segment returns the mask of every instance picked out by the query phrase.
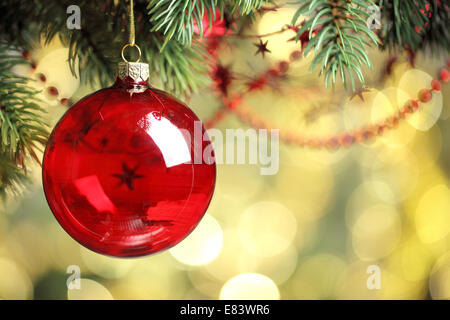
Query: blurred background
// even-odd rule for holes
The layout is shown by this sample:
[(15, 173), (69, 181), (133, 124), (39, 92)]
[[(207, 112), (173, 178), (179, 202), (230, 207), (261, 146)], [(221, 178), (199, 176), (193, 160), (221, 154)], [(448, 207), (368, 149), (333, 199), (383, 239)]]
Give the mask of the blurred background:
[[(9, 197), (0, 210), (0, 299), (335, 299), (450, 299), (450, 143), (449, 104), (450, 88), (448, 84), (415, 114), (396, 128), (372, 140), (334, 151), (298, 147), (280, 141), (279, 170), (276, 175), (262, 176), (258, 165), (218, 165), (217, 184), (212, 202), (204, 218), (190, 236), (174, 248), (156, 255), (135, 259), (119, 259), (102, 256), (82, 247), (59, 226), (47, 205), (42, 188), (40, 166), (32, 167), (33, 183), (21, 196)], [(419, 89), (428, 88), (446, 59), (418, 54), (413, 67), (407, 56), (399, 55), (387, 76), (385, 66), (390, 57), (387, 52), (372, 51), (374, 69), (366, 72), (369, 88), (359, 97), (341, 96), (339, 86), (335, 92), (323, 87), (323, 78), (309, 72), (310, 56), (291, 63), (282, 87), (252, 92), (243, 98), (249, 111), (270, 122), (272, 128), (317, 137), (327, 136), (380, 121), (394, 113), (407, 99), (416, 98)], [(53, 126), (68, 108), (59, 101), (64, 97), (74, 102), (97, 88), (81, 84), (72, 74), (66, 61), (68, 52), (58, 40), (37, 48), (31, 53), (37, 68), (24, 67), (15, 71), (36, 79), (34, 86), (42, 91), (41, 97), (48, 105), (48, 119)], [(255, 56), (254, 40), (231, 39), (218, 51), (221, 64), (232, 67), (236, 73), (252, 76), (289, 57), (299, 45), (292, 41), (293, 33), (280, 33), (267, 38), (269, 53)], [(222, 105), (213, 90), (206, 88), (184, 100), (206, 123)], [(280, 30), (294, 11), (283, 8), (259, 17), (251, 31), (258, 35)], [(218, 129), (251, 128), (235, 113), (227, 113), (214, 125)], [(66, 272), (70, 265), (80, 266), (81, 289), (68, 290), (66, 282), (71, 273)], [(379, 267), (380, 287), (371, 289), (368, 284), (370, 265)], [(151, 83), (158, 88), (158, 78)]]

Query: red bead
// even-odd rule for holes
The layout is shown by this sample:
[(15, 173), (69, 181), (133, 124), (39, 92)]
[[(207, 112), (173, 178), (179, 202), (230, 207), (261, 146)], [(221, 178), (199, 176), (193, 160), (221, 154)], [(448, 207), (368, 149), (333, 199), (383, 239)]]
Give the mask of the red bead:
[(129, 82), (117, 80), (115, 86), (101, 90), (81, 100), (66, 112), (52, 133), (44, 155), (43, 172), (43, 182), (46, 198), (58, 222), (78, 242), (96, 252), (112, 256), (125, 257), (146, 255), (169, 248), (184, 239), (196, 226), (206, 211), (212, 196), (215, 184), (216, 170), (212, 145), (197, 117), (186, 105), (164, 92), (144, 86), (141, 90), (132, 88)]
[(440, 91), (441, 89), (441, 84), (439, 80), (433, 80), (431, 84), (432, 85), (432, 89), (435, 91)]
[(376, 126), (376, 131), (377, 135), (382, 135), (384, 133), (385, 127), (385, 126), (380, 124)]
[(67, 98), (62, 98), (60, 101), (61, 104), (66, 106), (70, 106), (71, 103), (69, 99)]
[(286, 61), (281, 61), (279, 64), (279, 71), (282, 73), (286, 73), (288, 71), (289, 67), (289, 63)]
[(430, 90), (426, 89), (422, 89), (419, 93), (419, 97), (420, 101), (425, 102), (429, 102), (432, 98), (432, 94)]
[(295, 136), (294, 141), (295, 144), (299, 146), (304, 146), (305, 144), (305, 139), (301, 136)]
[(440, 77), (442, 81), (447, 82), (449, 82), (450, 80), (450, 72), (446, 69), (442, 69), (440, 73)]
[(47, 88), (47, 91), (50, 96), (54, 96), (54, 97), (58, 96), (59, 93), (56, 87), (51, 86)]
[(302, 52), (299, 50), (295, 50), (297, 51), (293, 51), (290, 56), (290, 60), (292, 61), (300, 59), (302, 55)]
[(272, 76), (275, 77), (279, 76), (279, 75), (281, 71), (277, 69), (269, 69), (268, 74), (268, 76)]
[(340, 145), (339, 146), (339, 142), (337, 138), (335, 137), (331, 137), (333, 138), (329, 138), (325, 143), (328, 148), (334, 150), (338, 149)]
[(362, 129), (361, 128), (357, 128), (353, 131), (352, 136), (354, 137), (355, 141), (355, 142), (359, 143), (363, 141), (364, 140), (363, 133)]
[(393, 127), (397, 127), (399, 123), (399, 117), (397, 116), (393, 116), (391, 119), (392, 123), (391, 121)]
[(420, 106), (419, 101), (417, 100), (411, 100), (410, 103), (410, 105), (414, 111), (418, 110)]
[(371, 128), (369, 128), (363, 131), (363, 136), (364, 140), (369, 140), (373, 138), (374, 137), (374, 133)]
[(339, 138), (339, 142), (342, 146), (347, 147), (348, 147), (354, 143), (355, 139), (353, 136), (347, 133), (342, 133)]
[(403, 106), (403, 107), (400, 112), (402, 118), (405, 119), (409, 116), (408, 115), (412, 113), (413, 112), (412, 107), (407, 104), (408, 105)]
[(38, 73), (38, 77), (41, 82), (46, 82), (46, 76), (44, 74), (40, 73), (39, 75)]

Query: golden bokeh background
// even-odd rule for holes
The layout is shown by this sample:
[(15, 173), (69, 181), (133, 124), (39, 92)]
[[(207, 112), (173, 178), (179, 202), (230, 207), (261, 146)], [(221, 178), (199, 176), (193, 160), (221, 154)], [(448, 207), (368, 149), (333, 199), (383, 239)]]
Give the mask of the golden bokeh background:
[[(450, 293), (450, 137), (450, 85), (444, 85), (442, 93), (433, 94), (433, 100), (396, 129), (374, 140), (337, 151), (311, 150), (280, 143), (279, 170), (275, 175), (261, 176), (259, 165), (218, 165), (217, 186), (210, 208), (196, 230), (175, 248), (152, 256), (135, 259), (119, 259), (107, 257), (89, 251), (70, 238), (58, 224), (47, 205), (42, 188), (40, 167), (33, 167), (33, 183), (21, 197), (10, 197), (0, 211), (0, 299), (450, 299)], [(446, 60), (418, 54), (414, 68), (400, 55), (391, 75), (380, 82), (388, 53), (373, 50), (370, 55), (375, 69), (366, 71), (370, 91), (363, 94), (365, 99), (344, 97), (342, 105), (335, 106), (325, 100), (337, 94), (323, 88), (322, 78), (309, 71), (310, 56), (297, 61), (290, 66), (288, 79), (278, 89), (252, 93), (245, 99), (251, 111), (268, 120), (277, 128), (311, 136), (325, 136), (380, 121), (396, 111), (409, 98), (415, 98), (420, 89), (428, 86)], [(56, 86), (60, 97), (71, 98), (74, 102), (95, 89), (79, 83), (67, 66), (67, 49), (55, 41), (31, 53), (37, 64), (36, 71), (23, 68), (16, 71), (36, 78), (41, 73), (46, 75), (46, 82), (35, 81), (34, 85), (43, 91), (41, 98), (47, 102), (48, 120), (53, 126), (67, 109), (46, 93), (45, 87)], [(269, 38), (267, 57), (254, 56), (255, 48), (251, 40), (233, 39), (221, 50), (221, 63), (249, 77), (286, 58), (299, 45), (289, 41), (293, 34), (284, 33)], [(293, 9), (285, 8), (266, 14), (255, 23), (253, 32), (261, 34), (278, 30), (292, 17)], [(205, 89), (186, 100), (202, 120), (208, 119), (220, 105), (210, 89)], [(228, 114), (216, 127), (221, 130), (250, 127), (233, 114)], [(67, 289), (68, 266), (79, 266), (81, 273), (80, 289)], [(370, 265), (379, 267), (380, 287), (373, 289), (368, 287)], [(322, 113), (317, 119), (306, 121), (304, 114), (319, 107)], [(306, 86), (315, 86), (319, 93), (304, 94)]]

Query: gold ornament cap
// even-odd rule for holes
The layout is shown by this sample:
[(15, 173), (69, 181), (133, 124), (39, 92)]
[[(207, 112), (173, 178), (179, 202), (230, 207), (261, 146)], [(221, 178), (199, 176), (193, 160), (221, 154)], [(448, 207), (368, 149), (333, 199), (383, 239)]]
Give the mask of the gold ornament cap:
[[(138, 45), (134, 44), (135, 43), (131, 43), (125, 45), (122, 49), (121, 54), (123, 61), (118, 63), (118, 77), (122, 80), (128, 77), (137, 82), (142, 81), (147, 81), (149, 77), (149, 65), (145, 63), (140, 62), (141, 55), (141, 51)], [(138, 54), (138, 58), (135, 62), (131, 62), (126, 59), (124, 53), (128, 47), (137, 49)]]
[(126, 78), (127, 77), (129, 77), (135, 81), (147, 81), (149, 78), (149, 65), (145, 63), (135, 62), (131, 62), (125, 61), (127, 62), (119, 62), (118, 65), (118, 77), (122, 80)]

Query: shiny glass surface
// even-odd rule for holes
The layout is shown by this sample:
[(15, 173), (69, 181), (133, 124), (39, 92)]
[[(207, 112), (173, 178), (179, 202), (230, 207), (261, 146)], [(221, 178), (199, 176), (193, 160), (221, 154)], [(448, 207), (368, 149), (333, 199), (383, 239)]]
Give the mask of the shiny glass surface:
[(43, 172), (43, 182), (47, 201), (56, 218), (64, 229), (76, 240), (90, 249), (106, 255), (124, 257), (146, 255), (171, 247), (186, 237), (197, 225), (207, 209), (214, 190), (216, 170), (212, 150), (211, 143), (196, 115), (181, 102), (166, 93), (149, 87), (144, 83), (133, 83), (128, 77), (126, 81), (118, 79), (113, 87), (104, 89), (84, 98), (72, 107), (59, 122), (52, 133), (44, 155)]

